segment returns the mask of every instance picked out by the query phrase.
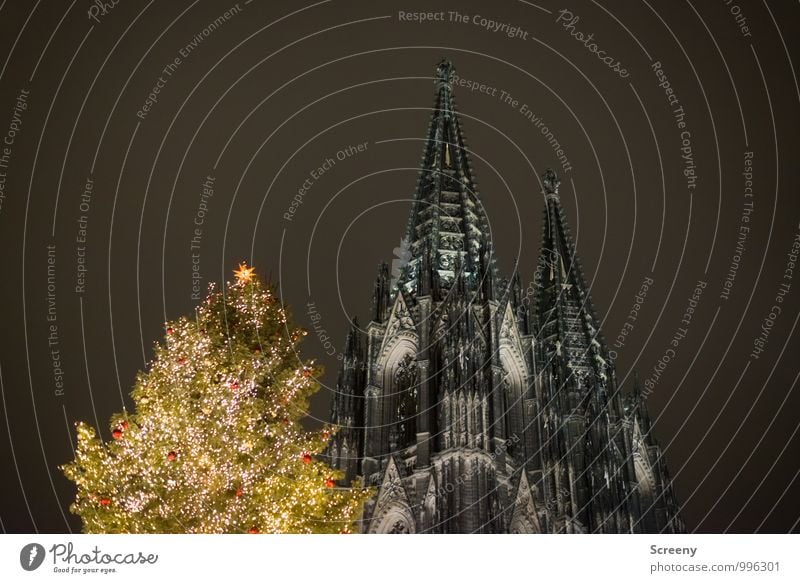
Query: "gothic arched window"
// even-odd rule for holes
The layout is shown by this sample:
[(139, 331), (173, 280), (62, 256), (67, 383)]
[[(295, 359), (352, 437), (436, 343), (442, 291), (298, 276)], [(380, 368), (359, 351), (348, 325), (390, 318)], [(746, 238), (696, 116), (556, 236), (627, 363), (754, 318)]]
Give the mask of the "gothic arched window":
[(452, 420), (451, 401), (449, 393), (445, 393), (442, 401), (441, 410), (441, 428), (444, 445), (444, 449), (450, 448), (452, 444), (452, 439), (451, 426)]
[(416, 438), (417, 392), (417, 365), (412, 355), (408, 354), (398, 363), (394, 375), (394, 401), (396, 408), (396, 423), (392, 429), (393, 449), (402, 449), (414, 443)]
[[(502, 383), (502, 389), (505, 427), (508, 439), (516, 436), (520, 439), (523, 429), (523, 413), (524, 401), (523, 397), (525, 373), (516, 361), (507, 351), (501, 351), (501, 360), (505, 374)], [(508, 455), (516, 455), (515, 440), (508, 445)]]

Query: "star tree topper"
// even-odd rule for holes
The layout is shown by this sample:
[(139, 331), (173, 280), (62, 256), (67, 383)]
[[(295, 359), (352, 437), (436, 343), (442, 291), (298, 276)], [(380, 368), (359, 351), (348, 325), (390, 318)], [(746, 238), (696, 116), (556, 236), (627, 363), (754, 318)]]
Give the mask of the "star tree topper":
[(239, 269), (233, 271), (239, 285), (244, 285), (250, 282), (254, 276), (255, 267), (248, 267), (246, 263), (239, 263)]

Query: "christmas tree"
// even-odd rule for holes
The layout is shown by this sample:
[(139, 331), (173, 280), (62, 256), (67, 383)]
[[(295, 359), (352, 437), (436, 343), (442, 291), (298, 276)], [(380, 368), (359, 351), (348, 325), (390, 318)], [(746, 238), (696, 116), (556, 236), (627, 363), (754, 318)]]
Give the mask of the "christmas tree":
[(354, 483), (352, 488), (336, 487), (340, 475), (314, 456), (325, 448), (331, 430), (305, 431), (298, 422), (306, 414), (309, 398), (318, 388), (319, 367), (300, 361), (296, 346), (305, 332), (294, 326), (286, 309), (259, 280), (252, 268), (241, 264), (234, 283), (228, 283), (223, 293), (212, 288), (194, 316), (167, 323), (165, 341), (156, 346), (154, 358), (146, 373), (139, 373), (132, 395), (136, 413), (120, 413), (111, 418), (111, 440), (105, 444), (86, 423), (77, 424), (78, 445), (75, 459), (61, 469), (77, 486), (77, 497), (70, 510), (81, 517), (85, 533), (326, 533), (351, 532), (369, 492)]

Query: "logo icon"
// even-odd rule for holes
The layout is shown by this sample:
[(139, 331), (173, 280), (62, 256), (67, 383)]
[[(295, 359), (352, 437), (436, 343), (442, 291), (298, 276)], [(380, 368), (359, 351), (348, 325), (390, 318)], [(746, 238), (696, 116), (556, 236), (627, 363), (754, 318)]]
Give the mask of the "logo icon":
[(46, 553), (44, 547), (37, 543), (30, 543), (23, 547), (20, 553), (20, 563), (23, 569), (27, 571), (33, 571), (40, 567), (44, 560)]

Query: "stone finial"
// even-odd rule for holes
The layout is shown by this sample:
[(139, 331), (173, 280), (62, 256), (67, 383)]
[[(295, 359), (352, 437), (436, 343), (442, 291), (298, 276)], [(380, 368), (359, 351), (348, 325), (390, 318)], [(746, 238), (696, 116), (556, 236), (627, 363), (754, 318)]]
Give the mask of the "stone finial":
[(544, 192), (547, 195), (558, 195), (558, 191), (560, 183), (560, 181), (555, 173), (552, 169), (548, 168), (543, 176), (543, 180)]
[(444, 85), (451, 86), (453, 81), (453, 77), (455, 69), (451, 62), (444, 57), (437, 65), (435, 77), (435, 83), (438, 90), (440, 88)]

